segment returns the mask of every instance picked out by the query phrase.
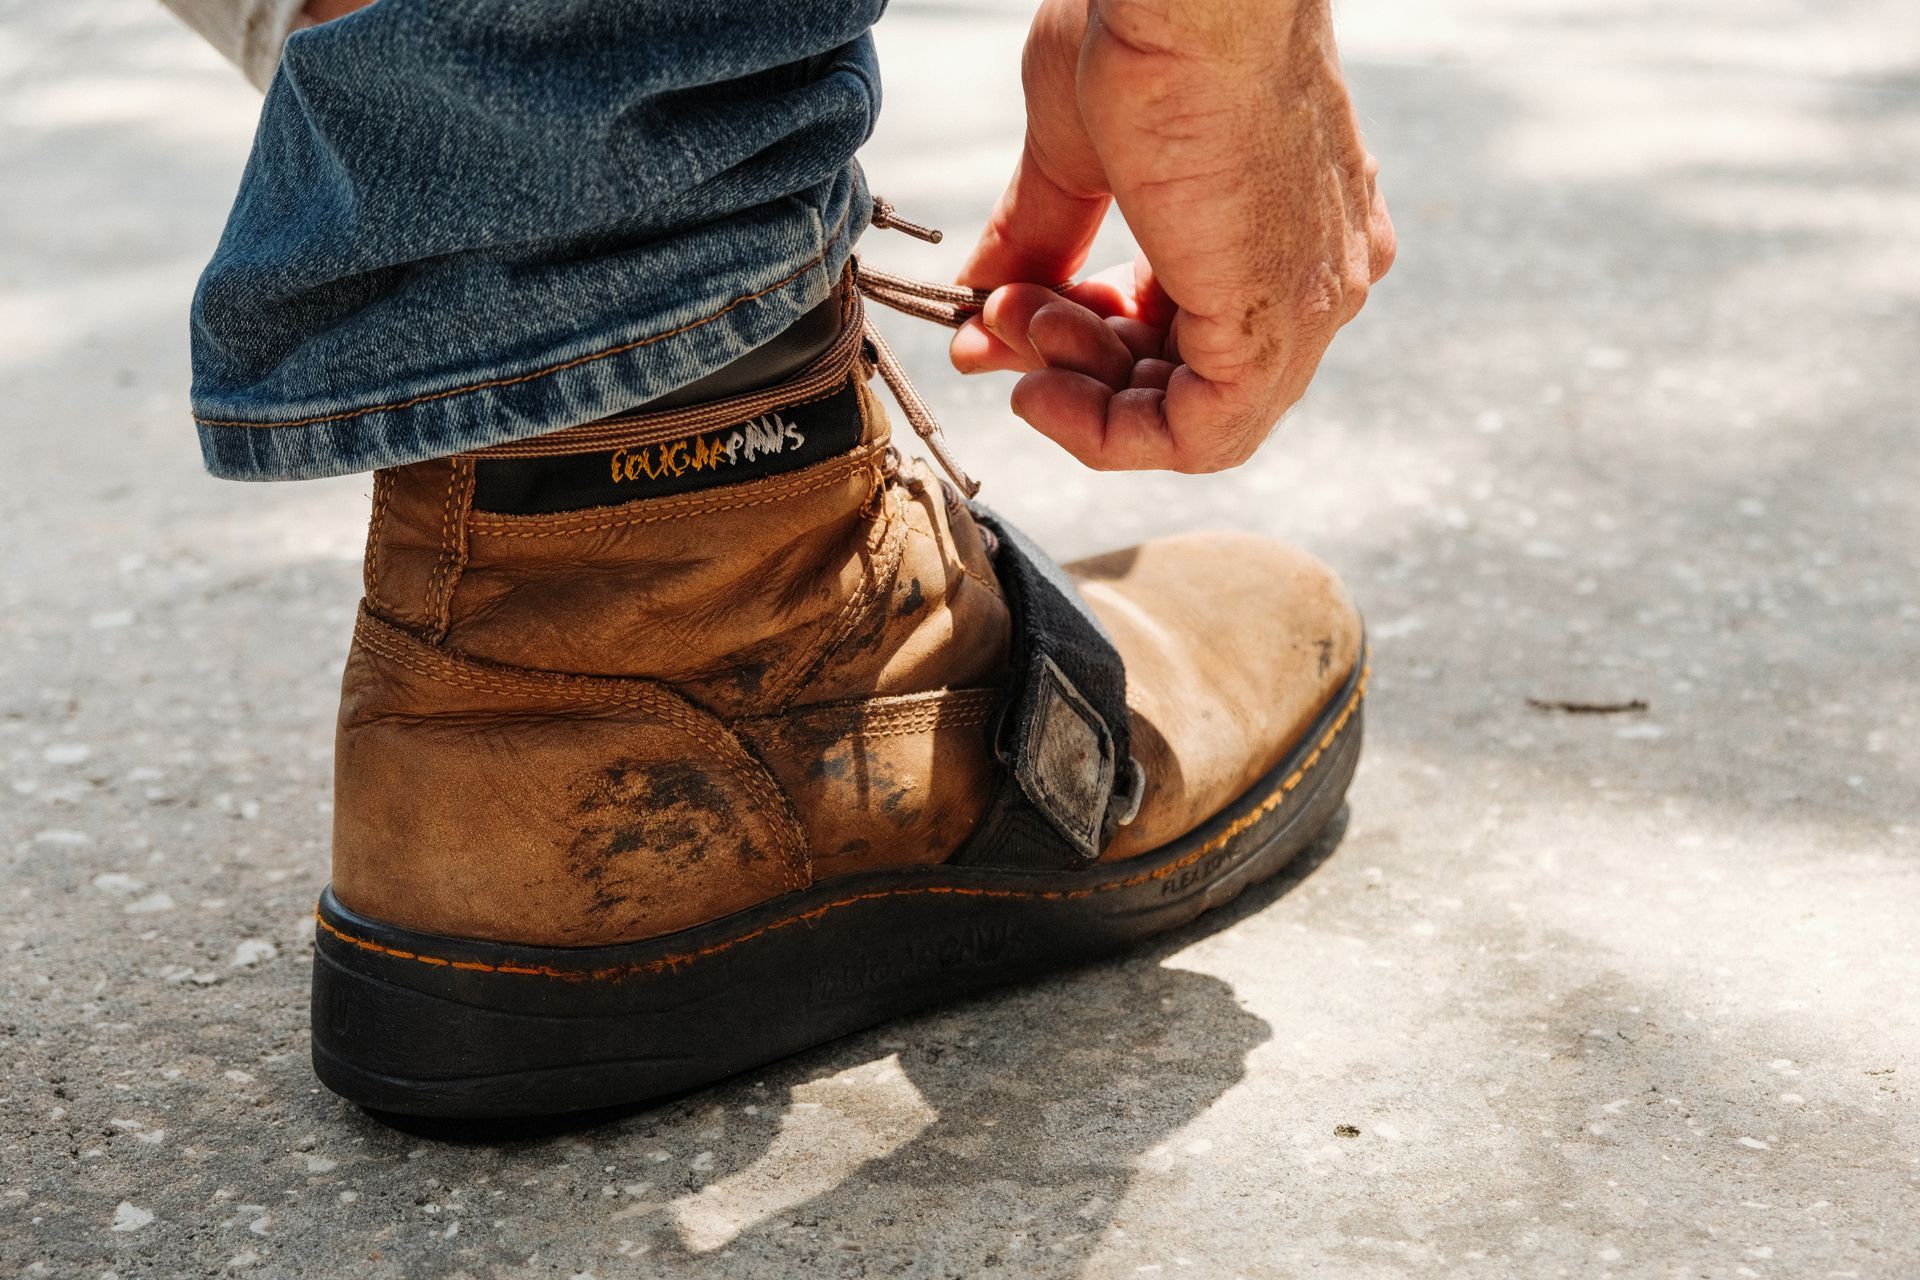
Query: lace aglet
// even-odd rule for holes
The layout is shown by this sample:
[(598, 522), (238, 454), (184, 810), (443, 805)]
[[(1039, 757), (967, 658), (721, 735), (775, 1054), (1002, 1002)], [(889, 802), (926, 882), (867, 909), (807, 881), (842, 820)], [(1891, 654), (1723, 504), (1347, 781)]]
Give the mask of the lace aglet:
[(872, 226), (881, 229), (893, 229), (931, 244), (940, 244), (944, 237), (941, 231), (901, 217), (891, 202), (877, 196), (872, 199)]
[(980, 483), (969, 475), (952, 456), (946, 447), (943, 436), (936, 434), (924, 437), (926, 444), (949, 477), (968, 499), (976, 497), (981, 488)]

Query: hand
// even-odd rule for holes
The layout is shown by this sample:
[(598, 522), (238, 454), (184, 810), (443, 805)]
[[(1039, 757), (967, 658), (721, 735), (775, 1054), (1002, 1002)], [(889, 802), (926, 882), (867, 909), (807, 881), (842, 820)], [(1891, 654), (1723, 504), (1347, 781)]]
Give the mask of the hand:
[[(1022, 58), (1028, 125), (1023, 155), (959, 281), (996, 292), (954, 339), (950, 358), (963, 373), (1007, 368), (1024, 372), (1011, 397), (1014, 412), (1095, 469), (1221, 470), (1247, 460), (1305, 390), (1335, 332), (1355, 314), (1394, 258), (1394, 235), (1338, 64), (1327, 0), (1042, 0)], [(1079, 272), (1110, 202), (1117, 202), (1140, 247), (1140, 259), (1056, 294), (1051, 287)]]

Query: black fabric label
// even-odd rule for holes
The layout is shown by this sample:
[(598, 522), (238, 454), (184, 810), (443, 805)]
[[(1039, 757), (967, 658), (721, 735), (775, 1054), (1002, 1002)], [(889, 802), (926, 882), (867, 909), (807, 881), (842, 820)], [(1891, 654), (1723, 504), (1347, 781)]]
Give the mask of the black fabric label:
[(545, 514), (612, 505), (757, 480), (807, 467), (851, 450), (861, 441), (863, 427), (856, 384), (851, 377), (839, 390), (809, 402), (777, 408), (743, 421), (669, 441), (615, 447), (588, 453), (537, 458), (480, 458), (476, 463), (474, 509), (497, 514)]

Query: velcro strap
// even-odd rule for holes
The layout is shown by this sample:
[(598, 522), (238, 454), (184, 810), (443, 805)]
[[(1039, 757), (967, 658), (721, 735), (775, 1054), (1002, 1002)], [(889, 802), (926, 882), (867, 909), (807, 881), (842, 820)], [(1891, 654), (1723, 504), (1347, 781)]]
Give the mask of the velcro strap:
[(1094, 861), (1111, 837), (1127, 805), (1115, 796), (1117, 782), (1131, 770), (1124, 666), (1108, 634), (1063, 572), (1039, 547), (1009, 523), (976, 502), (973, 517), (999, 538), (996, 567), (1012, 613), (1012, 689), (996, 746), (1008, 772), (979, 827), (951, 861), (965, 865), (1070, 869)]

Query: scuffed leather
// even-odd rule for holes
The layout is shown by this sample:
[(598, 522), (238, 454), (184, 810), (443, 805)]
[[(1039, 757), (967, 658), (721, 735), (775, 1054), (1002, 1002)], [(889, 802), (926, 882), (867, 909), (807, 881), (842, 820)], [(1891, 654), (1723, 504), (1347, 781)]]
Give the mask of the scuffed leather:
[[(368, 549), (366, 611), (345, 671), (336, 763), (334, 890), (350, 910), (434, 934), (540, 945), (598, 946), (667, 934), (853, 871), (945, 862), (976, 827), (1002, 772), (992, 747), (1009, 677), (1010, 617), (981, 529), (922, 463), (887, 464), (887, 419), (863, 387), (864, 442), (848, 455), (760, 481), (566, 514), (515, 516), (471, 512), (473, 464), (455, 457), (379, 473)], [(1236, 798), (1285, 755), (1360, 658), (1360, 621), (1334, 575), (1306, 554), (1252, 537), (1208, 535), (1171, 539), (1067, 566), (1125, 660), (1133, 754), (1147, 769), (1143, 806), (1102, 855), (1131, 857), (1181, 836)]]
[[(817, 880), (857, 870), (943, 861), (980, 817), (998, 766), (990, 748), (1006, 676), (1009, 619), (977, 530), (922, 464), (906, 463), (889, 479), (886, 417), (863, 386), (864, 442), (853, 454), (767, 480), (582, 512), (510, 517), (462, 510), (462, 462), (446, 459), (380, 473), (368, 555), (368, 610), (388, 631), (363, 630), (346, 670), (336, 769), (335, 890), (347, 907), (394, 924), (457, 936), (539, 944), (588, 945), (637, 940), (687, 927)], [(725, 769), (716, 747), (610, 699), (621, 692), (675, 700), (740, 753)], [(556, 706), (543, 685), (524, 691), (516, 681), (586, 678), (575, 700)], [(790, 831), (753, 795), (755, 770), (790, 818)]]
[(336, 746), (335, 889), (342, 902), (393, 923), (442, 934), (554, 945), (584, 945), (677, 930), (810, 883), (806, 842), (784, 795), (764, 768), (720, 722), (660, 686), (634, 681), (581, 680), (501, 669), (447, 655), (400, 630), (366, 618), (348, 658)]
[(1126, 665), (1133, 754), (1146, 769), (1146, 786), (1140, 810), (1102, 853), (1107, 861), (1129, 858), (1182, 836), (1235, 799), (1284, 758), (1351, 674), (1364, 649), (1361, 619), (1343, 585), (1326, 565), (1297, 548), (1246, 534), (1208, 533), (1167, 538), (1065, 566), (1109, 632)]
[(819, 880), (880, 866), (943, 862), (976, 823), (999, 770), (989, 743), (1002, 703), (1000, 689), (981, 690), (827, 704), (741, 725), (743, 735), (769, 765), (802, 817), (813, 851), (813, 875)]

